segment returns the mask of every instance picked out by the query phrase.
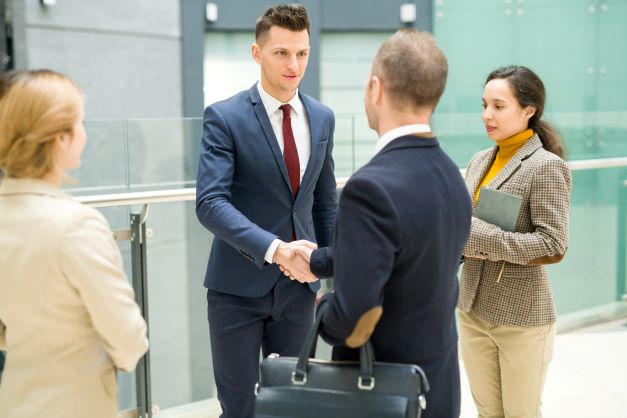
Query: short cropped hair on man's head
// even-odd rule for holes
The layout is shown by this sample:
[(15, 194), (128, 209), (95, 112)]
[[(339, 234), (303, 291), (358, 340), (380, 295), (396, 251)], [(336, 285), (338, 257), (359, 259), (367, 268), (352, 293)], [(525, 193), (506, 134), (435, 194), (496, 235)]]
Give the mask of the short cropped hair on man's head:
[(445, 55), (437, 45), (432, 35), (426, 32), (421, 32), (414, 29), (403, 29), (398, 31), (382, 44), (373, 62), (372, 75), (383, 79), (383, 86), (396, 108), (404, 110), (408, 109), (413, 110), (420, 108), (435, 108), (444, 91), (448, 72), (448, 65)]
[(262, 17), (257, 18), (255, 38), (257, 42), (265, 35), (269, 32), (272, 26), (276, 26), (296, 32), (300, 32), (306, 30), (310, 35), (310, 24), (306, 10), (304, 6), (297, 4), (280, 4), (280, 5), (269, 7)]

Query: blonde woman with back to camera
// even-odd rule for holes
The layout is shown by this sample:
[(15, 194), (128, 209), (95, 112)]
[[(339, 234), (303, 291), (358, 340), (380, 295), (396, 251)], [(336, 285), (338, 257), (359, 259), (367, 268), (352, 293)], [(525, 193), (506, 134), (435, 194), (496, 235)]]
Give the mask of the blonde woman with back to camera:
[(82, 121), (84, 104), (82, 93), (74, 83), (62, 75), (48, 70), (24, 71), (3, 74), (0, 78), (0, 169), (4, 177), (0, 190), (0, 349), (6, 350), (6, 364), (0, 387), (0, 416), (13, 418), (32, 417), (117, 417), (117, 392), (116, 369), (131, 371), (148, 347), (145, 322), (135, 301), (133, 292), (122, 269), (120, 253), (105, 219), (97, 210), (81, 205), (59, 189), (67, 178), (66, 171), (78, 168), (86, 137)]
[(522, 204), (514, 232), (509, 232), (476, 217), (472, 218), (471, 233), (464, 252), (465, 258), (460, 286), (459, 309), (461, 352), (474, 400), (481, 418), (541, 418), (541, 398), (548, 365), (551, 360), (555, 335), (556, 312), (550, 282), (544, 265), (562, 261), (568, 246), (569, 208), (572, 175), (563, 159), (564, 151), (560, 136), (554, 128), (542, 119), (546, 95), (544, 85), (538, 76), (526, 67), (510, 66), (495, 70), (487, 78), (483, 95), (483, 119), (488, 137), (496, 142), (496, 146), (480, 152), (471, 159), (466, 172), (466, 185), (476, 204), (484, 186), (521, 197)]

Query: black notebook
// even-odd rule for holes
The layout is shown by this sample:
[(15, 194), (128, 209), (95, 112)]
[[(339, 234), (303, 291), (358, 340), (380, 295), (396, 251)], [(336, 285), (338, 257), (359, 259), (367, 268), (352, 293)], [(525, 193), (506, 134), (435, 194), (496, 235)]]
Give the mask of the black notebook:
[(486, 187), (482, 187), (480, 193), (475, 212), (476, 217), (494, 225), (498, 226), (502, 229), (509, 232), (514, 232), (516, 227), (522, 203), (522, 199), (518, 196), (498, 190)]

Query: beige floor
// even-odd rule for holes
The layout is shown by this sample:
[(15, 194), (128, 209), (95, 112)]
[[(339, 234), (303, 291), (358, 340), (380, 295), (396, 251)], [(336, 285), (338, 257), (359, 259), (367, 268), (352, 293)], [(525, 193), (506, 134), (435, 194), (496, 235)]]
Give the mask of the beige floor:
[[(556, 339), (554, 358), (549, 369), (545, 391), (543, 413), (545, 418), (627, 418), (627, 317), (623, 319), (558, 335)], [(218, 418), (220, 411), (216, 399), (212, 399), (161, 412), (158, 418)], [(472, 399), (465, 374), (462, 366), (462, 407), (461, 418), (476, 418), (477, 414)]]

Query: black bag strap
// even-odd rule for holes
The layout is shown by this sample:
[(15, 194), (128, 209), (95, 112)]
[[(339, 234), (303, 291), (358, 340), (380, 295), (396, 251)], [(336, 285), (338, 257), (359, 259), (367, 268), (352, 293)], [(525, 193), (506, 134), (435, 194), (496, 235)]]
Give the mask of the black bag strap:
[(358, 379), (358, 388), (366, 390), (372, 390), (375, 384), (374, 369), (374, 352), (370, 341), (369, 340), (360, 347), (360, 375)]
[[(296, 367), (292, 374), (292, 384), (304, 385), (307, 381), (308, 363), (310, 358), (315, 358), (315, 355), (321, 320), (328, 306), (327, 304), (323, 304), (317, 311), (313, 327), (308, 334), (299, 355)], [(360, 373), (357, 384), (358, 388), (364, 390), (372, 390), (375, 385), (374, 367), (375, 357), (371, 342), (368, 340), (365, 344), (360, 347)], [(418, 375), (421, 381), (419, 396), (422, 409), (425, 408), (425, 400), (424, 396), (430, 389), (428, 380), (422, 368), (417, 367)]]
[(321, 319), (328, 306), (325, 303), (316, 313), (314, 324), (307, 336), (300, 353), (298, 359), (295, 372), (293, 373), (295, 377), (302, 379), (306, 379), (307, 368), (309, 357), (314, 359), (317, 345), (317, 341)]
[[(304, 384), (307, 379), (307, 375), (309, 358), (314, 358), (319, 334), (321, 320), (328, 306), (325, 304), (317, 311), (314, 324), (307, 336), (299, 355), (295, 371), (292, 374), (292, 382), (295, 384)], [(370, 341), (368, 341), (360, 347), (360, 375), (358, 381), (358, 388), (366, 390), (371, 390), (374, 386), (375, 382), (374, 373), (374, 352)]]

